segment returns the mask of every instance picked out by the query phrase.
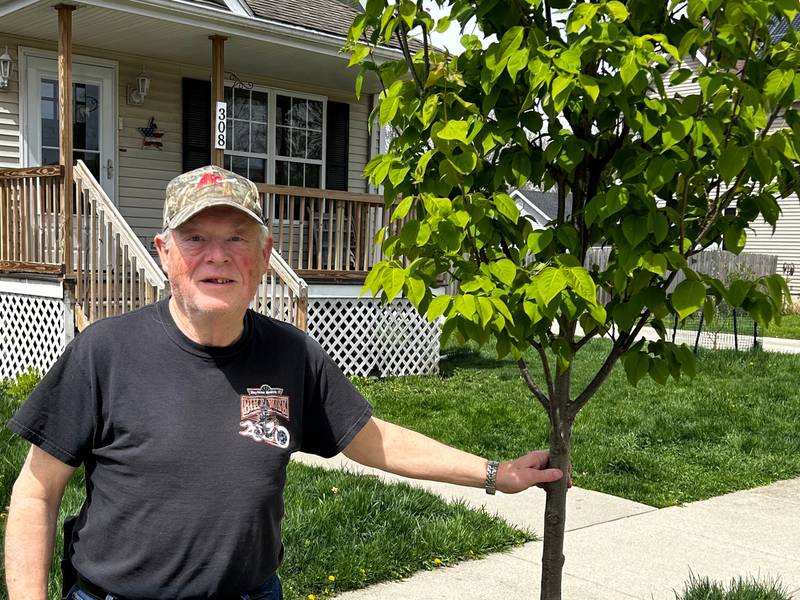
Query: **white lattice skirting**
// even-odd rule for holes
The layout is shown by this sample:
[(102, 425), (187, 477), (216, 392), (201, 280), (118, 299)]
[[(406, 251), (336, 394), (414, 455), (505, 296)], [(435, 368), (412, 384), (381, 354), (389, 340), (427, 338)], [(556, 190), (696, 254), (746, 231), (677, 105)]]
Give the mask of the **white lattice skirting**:
[(64, 348), (66, 338), (64, 300), (59, 298), (10, 292), (0, 289), (0, 379), (14, 377), (32, 368), (43, 374), (54, 364)]
[(438, 372), (440, 327), (437, 323), (428, 323), (426, 319), (420, 316), (408, 300), (397, 300), (387, 305), (377, 300), (357, 298), (309, 298), (308, 334), (318, 341), (335, 362), (346, 374), (363, 376), (376, 375), (386, 376), (393, 375), (428, 374)]

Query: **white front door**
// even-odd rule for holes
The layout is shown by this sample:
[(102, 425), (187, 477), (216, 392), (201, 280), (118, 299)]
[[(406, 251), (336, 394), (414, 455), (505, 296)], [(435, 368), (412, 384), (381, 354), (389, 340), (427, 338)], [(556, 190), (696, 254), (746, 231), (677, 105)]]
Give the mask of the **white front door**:
[[(115, 202), (116, 154), (114, 92), (115, 73), (113, 67), (82, 63), (73, 59), (73, 160), (83, 160), (111, 199)], [(59, 163), (59, 125), (57, 59), (34, 55), (25, 57), (26, 83), (26, 139), (25, 166), (53, 165)]]

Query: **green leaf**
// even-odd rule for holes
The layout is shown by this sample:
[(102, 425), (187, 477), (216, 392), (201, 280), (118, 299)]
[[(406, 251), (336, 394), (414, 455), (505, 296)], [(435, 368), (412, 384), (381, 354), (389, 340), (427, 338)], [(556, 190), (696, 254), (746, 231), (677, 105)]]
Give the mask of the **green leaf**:
[(731, 285), (728, 291), (727, 298), (729, 304), (734, 308), (741, 307), (743, 303), (753, 286), (753, 282), (745, 280), (736, 280)]
[(492, 319), (494, 312), (493, 306), (489, 299), (480, 295), (479, 297), (476, 297), (477, 310), (480, 320), (481, 326), (486, 327)]
[(415, 168), (414, 173), (414, 183), (420, 183), (423, 179), (429, 162), (435, 153), (435, 150), (428, 150), (420, 157)]
[(606, 12), (614, 22), (624, 22), (628, 18), (629, 14), (624, 4), (618, 0), (610, 0), (606, 5)]
[(432, 322), (444, 314), (450, 306), (452, 299), (450, 295), (443, 294), (433, 298), (428, 307), (427, 314), (427, 318), (429, 322)]
[(649, 250), (642, 256), (642, 267), (649, 271), (664, 276), (667, 270), (667, 261), (663, 254), (655, 254)]
[(500, 60), (507, 59), (519, 48), (522, 42), (524, 34), (524, 29), (520, 26), (514, 26), (507, 30), (500, 41)]
[(518, 73), (522, 70), (527, 67), (529, 54), (527, 48), (523, 48), (514, 52), (509, 59), (506, 68), (512, 80), (515, 80)]
[(747, 238), (746, 232), (744, 228), (736, 225), (735, 223), (731, 223), (724, 229), (723, 240), (723, 246), (728, 251), (738, 255), (744, 249)]
[(405, 281), (405, 274), (404, 269), (389, 265), (383, 272), (381, 278), (381, 283), (387, 298), (389, 302), (396, 298), (403, 288), (403, 285)]
[(674, 348), (674, 353), (680, 364), (684, 372), (692, 378), (696, 377), (696, 362), (695, 357), (691, 350), (684, 344)]
[(749, 148), (744, 148), (739, 146), (734, 143), (730, 143), (723, 151), (720, 157), (718, 165), (718, 171), (724, 182), (729, 183), (735, 179), (744, 168), (749, 157)]
[(592, 278), (588, 272), (584, 267), (570, 267), (569, 272), (572, 277), (572, 288), (576, 294), (591, 304), (596, 303), (597, 299), (597, 295), (596, 286)]
[(625, 217), (622, 224), (623, 233), (626, 239), (630, 244), (634, 248), (646, 238), (648, 234), (647, 223), (646, 217), (631, 215)]
[(380, 125), (384, 126), (392, 120), (396, 114), (400, 106), (400, 98), (396, 96), (391, 96), (385, 97), (381, 100), (379, 111), (379, 119)]
[(658, 192), (662, 188), (668, 183), (672, 181), (675, 175), (675, 162), (662, 156), (656, 156), (650, 163), (647, 168), (645, 174), (648, 187), (654, 192)]
[(679, 319), (684, 319), (701, 308), (706, 296), (706, 287), (700, 282), (687, 279), (680, 283), (675, 289), (671, 297), (672, 305), (678, 315)]
[(446, 122), (442, 129), (438, 131), (437, 135), (440, 139), (447, 140), (456, 140), (466, 143), (469, 124), (465, 121), (456, 120), (452, 120)]
[(764, 92), (767, 97), (773, 104), (777, 104), (792, 84), (796, 74), (791, 70), (778, 69), (773, 71), (768, 75), (764, 84)]
[(565, 288), (567, 283), (566, 278), (560, 269), (550, 267), (546, 267), (537, 275), (534, 278), (537, 293), (543, 305), (548, 305)]
[(477, 308), (475, 298), (475, 296), (470, 294), (460, 294), (455, 297), (453, 307), (454, 310), (466, 318), (472, 320), (476, 316)]
[(413, 278), (409, 278), (406, 283), (406, 297), (412, 302), (415, 307), (418, 307), (424, 298), (427, 287), (421, 279)]
[(541, 252), (550, 245), (553, 239), (553, 230), (549, 228), (547, 229), (542, 229), (534, 231), (528, 236), (527, 243), (528, 247), (532, 253), (537, 254)]
[(599, 96), (600, 89), (596, 79), (584, 74), (580, 74), (578, 77), (579, 84), (590, 97), (592, 101), (596, 101)]
[(405, 177), (411, 168), (407, 166), (400, 166), (402, 167), (390, 168), (389, 173), (389, 179), (393, 186), (397, 187), (404, 181)]
[(424, 127), (430, 126), (438, 111), (439, 97), (438, 93), (427, 97), (423, 105), (421, 116), (419, 116), (420, 121)]
[(648, 355), (634, 350), (624, 353), (622, 360), (628, 381), (632, 385), (636, 386), (641, 379), (649, 372), (650, 359)]
[(401, 219), (407, 215), (411, 208), (414, 200), (414, 196), (407, 196), (401, 200), (401, 201), (397, 206), (391, 216), (391, 220)]
[(355, 65), (360, 63), (365, 57), (369, 55), (370, 47), (360, 44), (359, 44), (352, 50), (348, 67), (351, 67)]
[(504, 193), (498, 193), (494, 195), (495, 205), (498, 211), (507, 218), (516, 224), (519, 218), (519, 210), (514, 200), (508, 195)]
[(575, 81), (569, 76), (560, 75), (554, 79), (551, 90), (551, 94), (553, 101), (554, 110), (559, 113), (566, 104), (570, 96), (571, 91), (575, 84)]
[(364, 71), (360, 71), (356, 77), (355, 84), (355, 92), (356, 98), (360, 100), (362, 88), (363, 88), (364, 76)]
[(664, 360), (659, 358), (651, 358), (649, 368), (649, 373), (652, 379), (661, 385), (666, 385), (669, 375), (668, 363)]
[(504, 257), (503, 259), (491, 263), (489, 267), (491, 273), (500, 281), (509, 287), (512, 286), (517, 272), (517, 268), (513, 261)]

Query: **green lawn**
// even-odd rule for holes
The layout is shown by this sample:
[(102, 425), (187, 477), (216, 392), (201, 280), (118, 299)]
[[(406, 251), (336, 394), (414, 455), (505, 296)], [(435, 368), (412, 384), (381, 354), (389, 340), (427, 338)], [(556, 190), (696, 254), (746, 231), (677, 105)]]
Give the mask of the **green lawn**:
[[(499, 519), (467, 508), (462, 504), (447, 504), (437, 496), (405, 485), (385, 485), (376, 478), (329, 471), (292, 463), (289, 467), (284, 527), (285, 561), (280, 570), (287, 600), (302, 600), (312, 593), (321, 598), (331, 594), (405, 576), (422, 569), (431, 569), (495, 552), (534, 539), (531, 533), (515, 529)], [(3, 427), (0, 431), (0, 497), (1, 507), (7, 507), (12, 485), (29, 446)], [(0, 386), (0, 419), (4, 424), (20, 400), (25, 396), (33, 379), (12, 388)], [(70, 483), (62, 504), (61, 517), (77, 513), (83, 500), (83, 472), (81, 468)], [(60, 575), (54, 566), (49, 591), (52, 599), (60, 597)], [(59, 527), (54, 565), (60, 561), (62, 541)], [(7, 510), (3, 508), (0, 519), (0, 537), (3, 533)], [(0, 580), (4, 581), (3, 560), (0, 554)], [(0, 600), (8, 598), (3, 584), (0, 588)]]
[[(800, 393), (796, 375), (800, 370), (800, 356), (774, 354), (701, 351), (695, 380), (685, 378), (662, 387), (645, 378), (636, 388), (628, 384), (619, 366), (576, 420), (573, 444), (574, 484), (660, 507), (692, 501), (800, 475)], [(376, 415), (436, 437), (445, 442), (482, 455), (510, 459), (530, 449), (546, 447), (548, 429), (545, 414), (521, 382), (516, 366), (510, 361), (497, 361), (485, 353), (465, 353), (441, 363), (443, 377), (411, 377), (356, 381), (359, 387), (375, 405)], [(599, 341), (586, 346), (575, 366), (576, 390), (590, 378), (608, 346)]]
[(773, 324), (764, 332), (764, 336), (771, 337), (793, 339), (800, 339), (800, 314), (794, 314), (792, 315), (785, 315), (782, 317), (780, 325)]

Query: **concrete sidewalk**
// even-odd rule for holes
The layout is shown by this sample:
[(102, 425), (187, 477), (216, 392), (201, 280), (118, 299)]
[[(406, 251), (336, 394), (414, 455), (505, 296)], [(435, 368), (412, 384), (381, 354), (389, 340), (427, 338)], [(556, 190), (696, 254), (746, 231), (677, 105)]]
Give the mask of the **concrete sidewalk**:
[[(778, 578), (792, 595), (800, 595), (800, 478), (676, 507), (659, 510), (642, 504), (588, 490), (573, 488), (568, 495), (567, 533), (565, 542), (564, 597), (568, 600), (611, 600), (630, 597), (645, 600), (674, 600), (676, 590), (681, 590), (691, 573), (725, 582), (737, 577)], [(507, 552), (445, 568), (419, 573), (404, 581), (382, 584), (338, 596), (344, 600), (388, 598), (395, 600), (483, 600), (538, 597), (542, 542), (532, 542)], [(390, 482), (403, 481), (429, 490), (448, 499), (462, 499), (473, 507), (484, 507), (489, 513), (496, 513), (511, 523), (541, 533), (545, 494), (536, 488), (517, 495), (488, 496), (481, 490), (436, 483), (414, 481), (364, 468), (341, 456), (328, 460), (308, 455), (295, 455), (300, 462), (331, 468), (344, 468), (357, 472), (376, 474)]]

